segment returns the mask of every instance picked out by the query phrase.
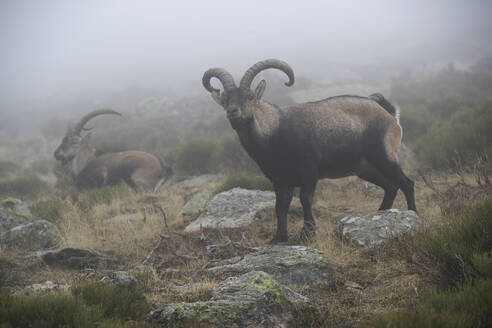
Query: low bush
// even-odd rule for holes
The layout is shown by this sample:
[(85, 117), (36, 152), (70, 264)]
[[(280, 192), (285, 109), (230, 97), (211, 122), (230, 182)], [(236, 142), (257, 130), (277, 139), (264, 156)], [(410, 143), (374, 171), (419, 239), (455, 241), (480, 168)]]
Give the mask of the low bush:
[(50, 186), (45, 181), (41, 180), (38, 176), (34, 175), (26, 175), (7, 179), (0, 182), (0, 197), (14, 197), (22, 199), (34, 199), (38, 195), (43, 192), (44, 193), (51, 190)]
[(98, 282), (91, 282), (72, 288), (71, 292), (61, 292), (30, 296), (18, 295), (9, 295), (4, 292), (0, 292), (0, 327), (125, 327), (124, 322), (130, 320), (142, 320), (149, 308), (141, 292), (137, 290), (133, 291), (123, 287), (113, 286)]
[(149, 307), (145, 300), (143, 293), (140, 289), (133, 290), (125, 287), (112, 285), (100, 282), (93, 281), (83, 285), (70, 289), (73, 296), (80, 299), (89, 306), (97, 307), (105, 318), (117, 318), (122, 320), (137, 319), (148, 312)]
[(221, 186), (217, 188), (215, 192), (218, 193), (229, 190), (233, 188), (239, 187), (244, 189), (269, 191), (273, 191), (273, 184), (266, 177), (261, 175), (250, 174), (248, 175), (233, 175), (229, 176), (225, 182)]
[(475, 263), (478, 263), (480, 257), (489, 254), (492, 250), (492, 199), (488, 199), (466, 208), (459, 214), (447, 217), (447, 223), (430, 230), (428, 230), (416, 235), (415, 240), (417, 247), (422, 249), (436, 259), (440, 266), (442, 272), (442, 276), (450, 285), (458, 285), (470, 277), (480, 275), (480, 271), (476, 267)]
[(59, 197), (55, 196), (54, 197), (43, 199), (38, 201), (31, 206), (30, 207), (32, 213), (34, 218), (41, 220), (46, 220), (56, 224), (63, 220), (62, 213), (63, 208), (67, 205), (67, 201)]
[(423, 137), (418, 140), (414, 148), (418, 158), (425, 165), (435, 169), (459, 169), (463, 166), (474, 164), (477, 159), (477, 154), (486, 155), (492, 159), (492, 118), (492, 102), (488, 101), (471, 108), (464, 108), (455, 113), (450, 120), (434, 124)]
[(492, 279), (482, 279), (473, 284), (468, 282), (462, 289), (457, 289), (442, 293), (432, 295), (415, 310), (403, 311), (379, 315), (369, 323), (362, 324), (361, 327), (383, 328), (435, 328), (444, 327), (448, 328), (489, 327), (492, 325), (492, 289)]
[(193, 139), (173, 150), (167, 155), (166, 160), (178, 174), (185, 175), (198, 175), (207, 173), (218, 172), (217, 154), (219, 147), (218, 142), (212, 140), (202, 139)]

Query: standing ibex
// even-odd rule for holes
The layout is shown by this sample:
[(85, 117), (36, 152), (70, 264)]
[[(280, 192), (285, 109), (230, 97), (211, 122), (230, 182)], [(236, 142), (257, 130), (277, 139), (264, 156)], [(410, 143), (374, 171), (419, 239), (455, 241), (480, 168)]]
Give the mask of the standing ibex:
[[(210, 92), (213, 99), (224, 108), (231, 125), (236, 131), (244, 148), (274, 185), (276, 197), (277, 231), (272, 241), (287, 241), (287, 212), (292, 199), (294, 187), (300, 186), (300, 198), (304, 214), (304, 225), (300, 236), (309, 237), (315, 233), (315, 224), (312, 212), (313, 193), (319, 178), (338, 178), (355, 175), (383, 188), (385, 193), (380, 209), (390, 209), (399, 188), (404, 192), (409, 210), (416, 210), (414, 198), (414, 183), (403, 173), (397, 159), (402, 133), (395, 108), (379, 93), (369, 97), (349, 96), (337, 96), (319, 101), (300, 104), (283, 109), (260, 100), (267, 84), (263, 79), (252, 91), (251, 84), (257, 73), (269, 68), (275, 68), (284, 72), (289, 78), (287, 86), (294, 85), (294, 72), (287, 63), (273, 58), (256, 63), (246, 71), (237, 88), (232, 75), (222, 68), (212, 68), (205, 72), (202, 81), (205, 88)], [(224, 89), (222, 93), (210, 84), (212, 78), (219, 79)]]
[(171, 173), (170, 168), (165, 167), (161, 161), (154, 155), (141, 151), (126, 151), (114, 153), (108, 153), (97, 156), (95, 154), (95, 149), (89, 147), (88, 142), (91, 134), (81, 136), (84, 126), (88, 121), (96, 116), (105, 114), (122, 115), (114, 110), (101, 109), (93, 111), (84, 116), (75, 126), (69, 127), (65, 136), (62, 141), (61, 145), (57, 148), (54, 154), (55, 158), (65, 164), (70, 164), (72, 175), (74, 176), (77, 186), (83, 188), (100, 187), (104, 185), (111, 185), (123, 182), (138, 191), (156, 191), (162, 183)]

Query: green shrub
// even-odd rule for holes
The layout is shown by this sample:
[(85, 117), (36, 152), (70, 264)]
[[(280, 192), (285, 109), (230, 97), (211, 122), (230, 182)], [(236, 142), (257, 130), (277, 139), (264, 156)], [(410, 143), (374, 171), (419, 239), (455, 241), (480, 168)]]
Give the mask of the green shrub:
[(0, 327), (64, 327), (93, 327), (103, 320), (102, 311), (96, 307), (90, 307), (83, 303), (81, 299), (65, 293), (27, 296), (8, 295), (0, 292)]
[(6, 196), (14, 197), (22, 199), (32, 199), (42, 192), (45, 193), (51, 190), (50, 186), (45, 182), (35, 175), (27, 175), (8, 179), (6, 180), (0, 181), (0, 197), (8, 197)]
[(229, 176), (225, 182), (221, 186), (217, 188), (215, 192), (218, 193), (229, 190), (233, 188), (239, 187), (244, 189), (269, 191), (273, 191), (273, 184), (264, 176), (252, 174), (247, 175), (233, 175)]
[(476, 327), (490, 327), (492, 323), (492, 287), (492, 279), (480, 279), (473, 284), (468, 282), (462, 289), (432, 295), (415, 310), (403, 311), (379, 315), (369, 323), (362, 324), (361, 327), (388, 328), (435, 328), (444, 327), (448, 328), (453, 327), (459, 328)]
[(443, 276), (448, 282), (455, 285), (464, 282), (469, 275), (473, 276), (480, 275), (480, 271), (476, 268), (476, 264), (480, 264), (483, 271), (487, 267), (483, 257), (492, 252), (492, 199), (488, 199), (477, 204), (464, 209), (459, 215), (447, 217), (447, 223), (430, 230), (415, 235), (416, 246), (423, 249), (437, 260), (440, 265)]
[(177, 148), (168, 154), (166, 160), (173, 168), (174, 170), (183, 175), (197, 175), (214, 172), (218, 171), (218, 164), (216, 160), (218, 151), (220, 147), (217, 141), (203, 139), (192, 139), (183, 145)]
[(90, 282), (72, 288), (70, 293), (66, 292), (59, 292), (33, 296), (15, 295), (9, 295), (4, 292), (0, 291), (0, 327), (121, 327), (125, 327), (124, 322), (128, 320), (140, 320), (144, 318), (149, 308), (141, 291), (128, 289), (124, 287), (114, 286), (99, 282)]
[(109, 285), (101, 282), (92, 281), (84, 285), (76, 287), (71, 289), (71, 292), (74, 297), (79, 298), (84, 301), (84, 303), (90, 306), (95, 307), (102, 313), (105, 318), (118, 318), (122, 320), (137, 319), (141, 317), (147, 313), (149, 309), (142, 292), (140, 289), (133, 290), (122, 286)]
[(433, 125), (429, 130), (426, 135), (419, 139), (415, 146), (415, 151), (421, 162), (435, 169), (444, 169), (451, 168), (456, 169), (458, 165), (475, 164), (477, 154), (488, 154), (492, 159), (492, 102), (486, 102), (471, 108), (464, 108), (454, 114), (450, 120)]

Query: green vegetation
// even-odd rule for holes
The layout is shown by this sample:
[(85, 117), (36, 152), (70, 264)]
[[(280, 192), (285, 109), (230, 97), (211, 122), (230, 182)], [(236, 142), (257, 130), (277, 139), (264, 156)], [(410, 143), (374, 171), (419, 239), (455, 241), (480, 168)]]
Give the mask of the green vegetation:
[(215, 193), (219, 193), (225, 191), (238, 187), (245, 189), (271, 191), (273, 190), (273, 184), (266, 177), (262, 175), (249, 174), (247, 175), (233, 175), (229, 176), (225, 182), (219, 187), (215, 191)]
[(207, 139), (193, 139), (171, 151), (166, 157), (166, 161), (181, 175), (196, 175), (220, 172), (231, 172), (244, 171), (249, 172), (257, 170), (256, 164), (249, 157), (239, 142), (237, 136), (227, 136), (219, 140)]
[(472, 108), (464, 108), (458, 111), (447, 121), (433, 125), (431, 129), (415, 144), (415, 149), (418, 157), (422, 162), (435, 169), (450, 168), (456, 168), (457, 165), (469, 165), (475, 162), (478, 154), (483, 154), (492, 155), (492, 102), (489, 101), (478, 105)]
[(401, 121), (404, 131), (403, 140), (407, 143), (412, 143), (429, 130), (433, 123), (447, 120), (463, 107), (472, 107), (482, 102), (492, 99), (492, 73), (488, 67), (492, 59), (488, 58), (480, 61), (471, 69), (467, 71), (457, 69), (451, 64), (437, 73), (417, 78), (408, 71), (403, 73), (392, 81), (391, 90), (391, 100), (402, 107), (401, 114)]
[(45, 181), (41, 180), (38, 176), (34, 175), (26, 175), (24, 176), (15, 177), (0, 181), (0, 197), (14, 197), (24, 199), (33, 199), (42, 192), (45, 193), (51, 189), (49, 185)]
[(478, 203), (474, 206), (465, 208), (462, 212), (454, 216), (447, 217), (447, 223), (434, 228), (434, 229), (424, 231), (416, 236), (416, 245), (435, 258), (440, 265), (443, 277), (452, 285), (457, 285), (474, 276), (480, 276), (480, 272), (476, 268), (475, 263), (481, 262), (480, 267), (485, 267), (482, 256), (486, 255), (490, 257), (492, 249), (492, 198)]
[(65, 292), (60, 292), (34, 296), (10, 295), (0, 291), (0, 327), (111, 327), (125, 327), (124, 322), (128, 320), (141, 320), (148, 311), (148, 307), (141, 291), (133, 291), (123, 287), (113, 286), (97, 282), (90, 282), (72, 289), (71, 293)]
[(462, 210), (461, 214), (446, 218), (448, 222), (433, 230), (424, 231), (416, 236), (415, 243), (417, 248), (437, 261), (441, 270), (442, 278), (452, 287), (442, 292), (437, 292), (427, 297), (415, 309), (379, 315), (371, 322), (362, 324), (362, 327), (399, 327), (403, 328), (418, 327), (491, 327), (492, 320), (492, 256), (492, 198)]

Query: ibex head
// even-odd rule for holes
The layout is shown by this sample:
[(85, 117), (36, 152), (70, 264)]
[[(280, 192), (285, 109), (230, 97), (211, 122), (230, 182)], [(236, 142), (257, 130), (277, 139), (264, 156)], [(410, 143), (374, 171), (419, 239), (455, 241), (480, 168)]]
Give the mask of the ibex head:
[[(251, 88), (251, 84), (256, 75), (262, 71), (269, 68), (275, 68), (281, 70), (289, 77), (289, 81), (284, 85), (292, 86), (295, 80), (293, 71), (287, 63), (276, 59), (269, 59), (258, 62), (247, 70), (241, 80), (239, 88), (236, 86), (233, 78), (229, 72), (221, 68), (213, 68), (206, 71), (202, 79), (203, 86), (211, 93), (213, 99), (226, 110), (228, 119), (233, 127), (246, 123), (252, 120), (254, 112), (254, 108), (260, 100), (266, 88), (266, 83), (264, 79), (259, 83), (254, 91)], [(212, 87), (210, 82), (215, 76), (222, 84), (224, 89), (222, 93), (219, 90)]]
[(101, 109), (90, 112), (86, 115), (75, 125), (69, 127), (61, 143), (56, 150), (54, 154), (55, 159), (60, 161), (65, 164), (73, 160), (77, 154), (81, 146), (87, 145), (90, 133), (83, 137), (81, 135), (82, 131), (89, 130), (84, 128), (85, 124), (91, 119), (99, 115), (107, 114), (120, 115), (121, 117), (121, 114), (115, 111), (107, 109)]

